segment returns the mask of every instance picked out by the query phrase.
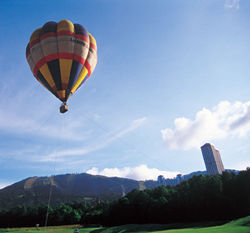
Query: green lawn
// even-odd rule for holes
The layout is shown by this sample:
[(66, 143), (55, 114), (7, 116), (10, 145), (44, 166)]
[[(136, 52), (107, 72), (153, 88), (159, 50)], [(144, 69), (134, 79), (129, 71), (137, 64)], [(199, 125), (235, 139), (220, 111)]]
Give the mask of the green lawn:
[[(250, 216), (243, 218), (221, 225), (213, 226), (212, 227), (213, 223), (200, 223), (184, 225), (182, 224), (172, 224), (168, 225), (152, 224), (146, 224), (142, 225), (136, 224), (132, 224), (114, 227), (104, 228), (80, 228), (80, 233), (86, 233), (90, 232), (95, 233), (127, 233), (138, 232), (142, 233), (146, 232), (157, 233), (213, 233), (250, 233)], [(73, 233), (76, 226), (59, 226), (57, 227), (48, 227), (45, 232), (45, 229), (41, 227), (39, 231), (34, 228), (20, 228), (4, 229), (0, 229), (0, 233), (36, 233), (40, 232), (45, 233)]]
[[(0, 229), (0, 233), (40, 233), (38, 232), (43, 233), (73, 233), (76, 226), (58, 226), (54, 227), (47, 227), (46, 229), (44, 228), (39, 228), (39, 230), (38, 230), (35, 228), (14, 228)], [(98, 228), (95, 227), (91, 228), (80, 228), (79, 227), (80, 233), (87, 233), (92, 232), (96, 230), (100, 230), (102, 228)]]

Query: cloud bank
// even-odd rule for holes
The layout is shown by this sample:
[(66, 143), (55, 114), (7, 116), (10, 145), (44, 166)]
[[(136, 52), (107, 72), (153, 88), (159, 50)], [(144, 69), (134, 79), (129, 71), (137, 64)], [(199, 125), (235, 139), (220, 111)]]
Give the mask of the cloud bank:
[(161, 130), (162, 137), (168, 149), (181, 149), (186, 150), (194, 148), (198, 148), (206, 142), (222, 139), (229, 137), (245, 137), (250, 130), (250, 101), (245, 103), (239, 102), (231, 103), (227, 101), (222, 101), (216, 106), (211, 109), (211, 110), (204, 108), (196, 113), (194, 120), (183, 117), (174, 119), (175, 130), (168, 128)]
[(11, 183), (6, 181), (0, 181), (0, 189), (4, 189), (3, 188), (8, 186), (12, 184)]
[(225, 6), (224, 4), (225, 8), (230, 8), (239, 9), (239, 6), (240, 0), (226, 0), (225, 2)]
[(137, 180), (157, 180), (158, 175), (162, 175), (167, 178), (172, 178), (176, 176), (179, 172), (162, 171), (155, 168), (148, 168), (147, 165), (142, 164), (136, 167), (113, 168), (106, 168), (101, 171), (100, 172), (98, 168), (94, 167), (87, 171), (86, 173), (93, 175), (101, 175), (109, 177), (119, 177), (132, 179)]
[(246, 161), (242, 161), (235, 165), (234, 169), (239, 170), (245, 170), (250, 167), (250, 160)]

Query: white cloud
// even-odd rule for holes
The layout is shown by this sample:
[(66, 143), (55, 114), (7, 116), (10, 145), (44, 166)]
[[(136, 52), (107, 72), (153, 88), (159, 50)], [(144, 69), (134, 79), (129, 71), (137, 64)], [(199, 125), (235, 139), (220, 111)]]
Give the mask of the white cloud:
[[(1, 87), (0, 93), (3, 97), (0, 101), (0, 130), (13, 134), (17, 134), (31, 136), (35, 136), (76, 141), (88, 140), (93, 133), (93, 127), (89, 127), (89, 122), (91, 122), (96, 128), (103, 129), (101, 124), (97, 124), (102, 120), (102, 116), (98, 113), (84, 114), (80, 108), (63, 115), (59, 113), (58, 108), (60, 101), (56, 100), (51, 94), (44, 90), (48, 94), (44, 96), (39, 91), (37, 94), (37, 88), (43, 90), (38, 83), (31, 84), (24, 89), (26, 90), (19, 90), (19, 86), (8, 84), (0, 80)], [(129, 131), (136, 127), (140, 122), (146, 120), (143, 118), (138, 120), (139, 122), (135, 121), (127, 130)], [(120, 132), (121, 135), (115, 135), (118, 137), (127, 132), (121, 132)]]
[(239, 170), (246, 170), (247, 167), (250, 167), (250, 160), (248, 161), (243, 161), (239, 163), (234, 166), (234, 169)]
[(189, 119), (184, 117), (178, 118), (174, 120), (175, 129), (168, 128), (161, 130), (162, 137), (166, 144), (169, 149), (182, 149), (187, 150), (193, 148), (200, 148), (200, 146), (206, 142), (225, 138), (230, 136), (239, 137), (245, 137), (250, 130), (250, 101), (245, 103), (238, 102), (232, 103), (226, 101), (222, 101), (216, 106), (210, 110), (205, 108), (197, 112), (194, 120)]
[(106, 168), (101, 171), (100, 172), (98, 168), (94, 167), (87, 171), (86, 173), (94, 175), (101, 175), (109, 177), (119, 177), (132, 179), (137, 180), (157, 180), (158, 175), (162, 175), (166, 178), (172, 178), (176, 176), (180, 172), (174, 172), (158, 170), (157, 168), (148, 168), (147, 165), (142, 164), (136, 167), (113, 168)]
[[(87, 118), (76, 112), (69, 112), (69, 114), (65, 115), (60, 114), (58, 109), (60, 102), (48, 92), (42, 88), (38, 82), (22, 83), (21, 84), (8, 78), (8, 82), (1, 79), (0, 82), (0, 93), (3, 98), (0, 99), (0, 130), (13, 134), (38, 136), (71, 140), (77, 141), (82, 140), (88, 137), (89, 132), (81, 129), (87, 125)], [(25, 88), (20, 88), (21, 85), (25, 85)], [(26, 76), (25, 74), (21, 74), (20, 77)], [(94, 117), (95, 122), (96, 117)]]
[(146, 122), (147, 117), (142, 117), (131, 122), (131, 124), (127, 127), (115, 132), (112, 132), (107, 134), (102, 141), (98, 140), (95, 141), (95, 143), (85, 147), (76, 148), (72, 149), (64, 150), (57, 151), (41, 157), (40, 162), (47, 162), (52, 161), (63, 162), (66, 160), (60, 159), (58, 159), (62, 157), (75, 156), (80, 156), (96, 151), (100, 150), (106, 147), (118, 139), (135, 130)]
[(12, 184), (9, 182), (4, 181), (0, 181), (0, 189), (4, 189), (3, 188), (8, 186)]
[(225, 6), (224, 4), (225, 8), (230, 8), (239, 9), (239, 6), (240, 0), (226, 0), (225, 2)]
[(28, 110), (23, 109), (23, 111), (30, 112), (30, 115), (25, 114), (21, 114), (21, 111), (17, 111), (16, 113), (10, 112), (12, 111), (7, 111), (0, 109), (0, 129), (9, 132), (23, 134), (32, 135), (36, 135), (48, 137), (54, 137), (62, 139), (73, 140), (83, 140), (88, 132), (83, 133), (79, 131), (79, 127), (81, 127), (83, 123), (82, 119), (71, 121), (73, 120), (67, 119), (63, 120), (59, 120), (56, 122), (52, 120), (51, 114), (44, 115), (40, 115), (32, 112)]

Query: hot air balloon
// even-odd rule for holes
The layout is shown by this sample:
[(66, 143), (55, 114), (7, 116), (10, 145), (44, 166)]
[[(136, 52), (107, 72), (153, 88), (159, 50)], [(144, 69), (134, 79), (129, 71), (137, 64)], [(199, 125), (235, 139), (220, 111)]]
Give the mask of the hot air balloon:
[(81, 24), (74, 24), (68, 20), (62, 20), (59, 22), (48, 22), (44, 24), (42, 28), (36, 29), (32, 34), (26, 49), (26, 58), (33, 74), (38, 81), (47, 89), (59, 99), (63, 102), (60, 108), (60, 112), (63, 113), (68, 110), (67, 101), (71, 95), (83, 85), (90, 76), (94, 70), (97, 62), (97, 46), (94, 38)]

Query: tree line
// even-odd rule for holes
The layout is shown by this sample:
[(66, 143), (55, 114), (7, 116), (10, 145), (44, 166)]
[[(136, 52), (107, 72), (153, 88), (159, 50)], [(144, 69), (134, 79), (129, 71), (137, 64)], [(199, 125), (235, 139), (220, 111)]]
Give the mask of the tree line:
[[(48, 225), (84, 224), (82, 225), (97, 224), (109, 226), (136, 223), (162, 223), (187, 222), (202, 221), (229, 220), (249, 215), (250, 213), (250, 168), (241, 172), (237, 175), (231, 172), (225, 172), (221, 175), (205, 175), (195, 176), (188, 180), (182, 182), (178, 185), (174, 186), (160, 186), (151, 190), (147, 189), (143, 191), (133, 190), (124, 197), (111, 202), (103, 201), (97, 201), (94, 203), (82, 202), (78, 202), (63, 204), (48, 209)], [(47, 210), (47, 206), (43, 205), (38, 207), (31, 207), (19, 206), (8, 211), (4, 211), (0, 212), (0, 227), (33, 226), (36, 224), (44, 225)]]

